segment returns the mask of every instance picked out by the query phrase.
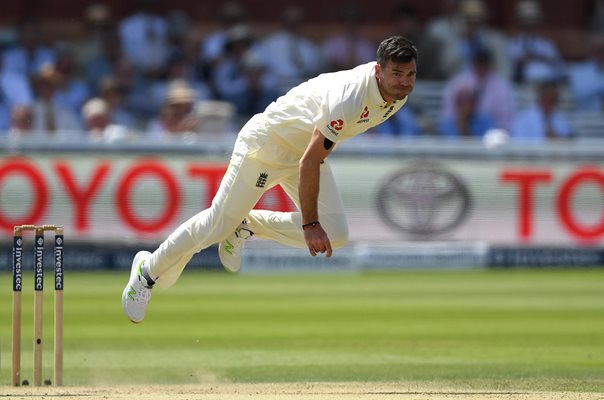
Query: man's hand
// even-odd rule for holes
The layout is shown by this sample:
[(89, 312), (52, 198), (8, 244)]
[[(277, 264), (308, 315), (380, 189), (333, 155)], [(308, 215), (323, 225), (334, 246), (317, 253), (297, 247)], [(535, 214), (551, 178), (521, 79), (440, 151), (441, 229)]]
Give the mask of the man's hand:
[(326, 233), (321, 226), (317, 224), (316, 226), (304, 229), (304, 235), (305, 241), (308, 247), (311, 256), (315, 256), (319, 253), (325, 253), (328, 258), (332, 256), (332, 249), (330, 241)]

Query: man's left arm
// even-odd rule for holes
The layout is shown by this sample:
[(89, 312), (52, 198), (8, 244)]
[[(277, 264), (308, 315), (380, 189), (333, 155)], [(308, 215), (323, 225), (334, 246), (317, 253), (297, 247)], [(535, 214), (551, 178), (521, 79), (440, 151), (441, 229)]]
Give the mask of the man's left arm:
[[(300, 177), (299, 188), (299, 198), (301, 206), (302, 220), (304, 228), (304, 236), (311, 255), (314, 256), (318, 253), (326, 253), (327, 258), (332, 255), (332, 250), (329, 238), (320, 224), (318, 210), (318, 201), (320, 182), (320, 169), (322, 161), (330, 154), (335, 144), (325, 137), (319, 129), (315, 128), (310, 141), (299, 163), (299, 173)], [(319, 224), (313, 224), (318, 221)]]

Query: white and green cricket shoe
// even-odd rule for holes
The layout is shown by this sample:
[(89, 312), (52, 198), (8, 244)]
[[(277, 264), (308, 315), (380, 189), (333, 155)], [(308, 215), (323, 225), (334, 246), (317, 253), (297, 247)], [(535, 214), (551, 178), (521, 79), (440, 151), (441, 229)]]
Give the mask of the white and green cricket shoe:
[(151, 290), (153, 282), (149, 285), (141, 270), (145, 261), (149, 259), (151, 253), (147, 251), (139, 251), (134, 258), (132, 264), (130, 277), (128, 283), (124, 289), (122, 296), (122, 303), (123, 309), (127, 317), (134, 323), (139, 323), (143, 320), (149, 303), (151, 298)]
[(243, 248), (247, 240), (253, 236), (253, 232), (248, 229), (246, 221), (243, 221), (235, 231), (226, 239), (219, 244), (219, 257), (223, 266), (228, 271), (234, 273), (240, 271), (242, 252)]

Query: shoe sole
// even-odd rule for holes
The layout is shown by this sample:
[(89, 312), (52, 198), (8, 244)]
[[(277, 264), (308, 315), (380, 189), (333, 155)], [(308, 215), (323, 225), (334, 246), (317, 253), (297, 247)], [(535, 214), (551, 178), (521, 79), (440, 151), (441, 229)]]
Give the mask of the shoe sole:
[(141, 261), (140, 258), (144, 257), (149, 252), (145, 251), (139, 251), (135, 256), (132, 263), (130, 276), (127, 284), (123, 291), (122, 296), (122, 307), (124, 312), (130, 321), (137, 324), (143, 321), (143, 319), (137, 320), (132, 319), (126, 310), (126, 306), (125, 305), (128, 298), (128, 294), (130, 283), (133, 279), (138, 273), (138, 267)]

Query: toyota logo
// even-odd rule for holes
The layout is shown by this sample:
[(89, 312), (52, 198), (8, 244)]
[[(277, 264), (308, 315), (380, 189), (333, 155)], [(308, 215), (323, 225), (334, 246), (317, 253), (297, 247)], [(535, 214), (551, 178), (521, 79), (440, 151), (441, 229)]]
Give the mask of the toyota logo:
[(464, 221), (471, 208), (471, 198), (465, 184), (457, 176), (436, 163), (421, 161), (400, 170), (391, 175), (380, 187), (377, 197), (377, 206), (380, 217), (391, 227), (406, 234), (422, 236), (437, 235), (452, 230)]

